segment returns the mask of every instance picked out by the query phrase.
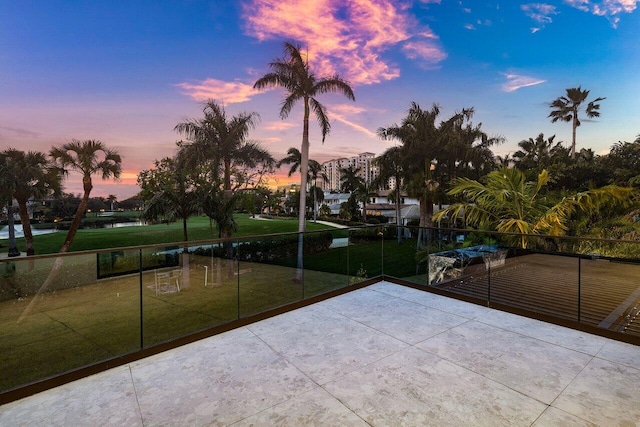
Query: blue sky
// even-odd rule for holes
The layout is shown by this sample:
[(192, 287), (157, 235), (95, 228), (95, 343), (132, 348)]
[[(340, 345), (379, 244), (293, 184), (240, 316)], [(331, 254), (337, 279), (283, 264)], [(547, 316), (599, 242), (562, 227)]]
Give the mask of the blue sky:
[[(549, 103), (570, 87), (581, 86), (592, 91), (590, 98), (607, 97), (601, 104), (601, 118), (578, 128), (578, 145), (604, 154), (616, 141), (632, 141), (640, 132), (640, 0), (562, 0), (545, 2), (430, 0), (415, 1), (359, 0), (276, 1), (272, 0), (220, 1), (18, 1), (0, 0), (0, 148), (47, 151), (72, 139), (99, 139), (123, 155), (124, 176), (118, 184), (95, 181), (94, 195), (116, 194), (121, 200), (137, 192), (134, 179), (140, 170), (151, 167), (154, 160), (174, 153), (174, 142), (180, 138), (172, 129), (183, 119), (200, 117), (202, 100), (213, 98), (224, 104), (229, 115), (244, 111), (258, 112), (262, 121), (250, 135), (280, 159), (289, 147), (301, 145), (301, 108), (295, 108), (287, 121), (280, 120), (278, 113), (283, 91), (255, 92), (250, 86), (266, 71), (268, 62), (282, 55), (282, 41), (296, 41), (308, 50), (311, 66), (319, 76), (337, 73), (350, 81), (355, 89), (356, 103), (336, 95), (321, 96), (332, 121), (332, 131), (323, 146), (315, 123), (311, 130), (311, 157), (322, 161), (369, 151), (379, 154), (394, 143), (376, 139), (375, 130), (399, 122), (413, 100), (426, 108), (435, 102), (442, 106), (442, 120), (464, 107), (475, 107), (474, 123), (481, 123), (488, 134), (505, 136), (507, 142), (493, 150), (500, 155), (515, 151), (519, 141), (543, 133), (569, 144), (572, 126), (548, 121)], [(81, 192), (80, 181), (70, 176), (65, 191)], [(279, 173), (277, 183), (289, 181)]]

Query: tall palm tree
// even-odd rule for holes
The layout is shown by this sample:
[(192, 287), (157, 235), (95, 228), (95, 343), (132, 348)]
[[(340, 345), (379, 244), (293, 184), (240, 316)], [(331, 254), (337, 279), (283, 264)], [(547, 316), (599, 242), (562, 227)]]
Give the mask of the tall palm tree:
[(88, 200), (93, 187), (92, 176), (97, 173), (104, 181), (111, 178), (118, 179), (121, 174), (121, 156), (114, 150), (107, 148), (103, 142), (95, 140), (87, 140), (83, 141), (73, 140), (59, 147), (53, 147), (49, 154), (56, 166), (66, 175), (71, 170), (79, 172), (82, 176), (83, 190), (83, 195), (60, 252), (67, 252), (75, 236), (87, 207)]
[(34, 255), (33, 238), (27, 204), (30, 198), (41, 199), (50, 194), (58, 193), (60, 189), (60, 177), (56, 170), (47, 159), (44, 153), (31, 151), (26, 153), (16, 149), (8, 149), (3, 152), (12, 169), (7, 178), (12, 180), (12, 196), (17, 200), (20, 218), (24, 234), (27, 255)]
[(349, 202), (349, 206), (354, 210), (349, 214), (353, 219), (357, 215), (358, 203), (357, 203), (360, 199), (358, 191), (364, 180), (359, 175), (361, 171), (361, 168), (352, 166), (348, 166), (348, 167), (340, 169), (340, 192), (350, 193)]
[(5, 152), (0, 152), (0, 208), (6, 206), (7, 213), (9, 241), (8, 256), (13, 257), (19, 256), (20, 252), (17, 247), (15, 237), (14, 215), (13, 208), (13, 190), (15, 182), (12, 178), (13, 172), (13, 166)]
[(312, 110), (315, 115), (321, 128), (322, 139), (323, 143), (331, 127), (325, 106), (316, 99), (317, 95), (325, 93), (341, 93), (352, 101), (356, 99), (349, 83), (338, 76), (317, 78), (310, 68), (307, 55), (302, 55), (300, 46), (285, 42), (284, 47), (284, 57), (275, 60), (268, 65), (272, 71), (266, 74), (255, 82), (254, 89), (264, 89), (274, 87), (283, 87), (287, 93), (280, 110), (281, 119), (287, 118), (297, 102), (302, 101), (304, 110), (300, 170), (301, 174), (299, 220), (299, 232), (303, 232), (305, 228), (305, 214), (309, 145), (309, 117)]
[(440, 106), (434, 103), (430, 110), (423, 110), (418, 103), (412, 102), (406, 116), (399, 125), (378, 129), (378, 135), (384, 139), (395, 139), (403, 143), (399, 151), (403, 168), (404, 185), (409, 195), (418, 199), (420, 207), (420, 230), (417, 246), (423, 245), (425, 238), (424, 228), (432, 225), (433, 201), (439, 184), (433, 175), (432, 169), (434, 160), (443, 155), (444, 145), (443, 133), (445, 128), (436, 126), (436, 120), (440, 112)]
[[(590, 92), (589, 90), (582, 90), (579, 85), (577, 88), (570, 88), (566, 89), (566, 96), (559, 97), (550, 104), (551, 112), (548, 117), (552, 119), (552, 123), (559, 121), (572, 122), (572, 135), (571, 158), (575, 160), (576, 152), (576, 128), (581, 125), (578, 115), (583, 103), (585, 102)], [(599, 97), (588, 103), (586, 108), (585, 113), (588, 118), (595, 118), (600, 116), (600, 104), (597, 103), (607, 98)]]
[[(311, 191), (311, 187), (317, 187), (317, 182), (318, 178), (322, 178), (325, 182), (328, 179), (326, 175), (322, 170), (321, 164), (315, 160), (309, 158), (308, 162), (307, 185), (307, 191)], [(277, 168), (285, 164), (291, 165), (288, 175), (290, 177), (299, 170), (302, 162), (302, 154), (296, 147), (290, 147), (287, 152), (287, 156), (277, 163)], [(313, 192), (314, 218), (315, 222), (317, 218), (317, 205), (319, 192), (314, 190)], [(311, 181), (313, 181), (313, 186), (311, 185)]]
[(301, 165), (302, 160), (302, 156), (301, 151), (294, 147), (290, 147), (287, 151), (287, 156), (278, 162), (276, 166), (280, 167), (284, 164), (291, 165), (287, 176), (291, 177), (295, 173), (299, 170)]
[(490, 148), (491, 146), (504, 142), (504, 137), (489, 137), (481, 128), (481, 124), (476, 125), (470, 122), (474, 114), (474, 108), (467, 108), (455, 114), (448, 120), (440, 124), (440, 132), (444, 141), (443, 152), (436, 164), (437, 174), (441, 176), (441, 185), (460, 176), (479, 178), (495, 168), (495, 158)]
[(300, 165), (301, 179), (299, 201), (299, 219), (298, 230), (300, 234), (298, 247), (296, 281), (300, 281), (302, 277), (303, 259), (303, 232), (305, 231), (306, 207), (306, 196), (309, 150), (309, 117), (312, 110), (315, 115), (321, 128), (322, 142), (324, 141), (331, 128), (326, 109), (316, 98), (318, 94), (329, 93), (341, 93), (351, 100), (355, 100), (353, 90), (347, 82), (337, 75), (330, 77), (317, 78), (310, 68), (307, 55), (302, 55), (300, 46), (285, 42), (284, 47), (284, 57), (273, 60), (269, 65), (272, 71), (266, 74), (255, 82), (254, 89), (263, 89), (275, 87), (283, 87), (287, 93), (280, 110), (280, 116), (283, 120), (288, 117), (294, 105), (299, 101), (303, 102), (303, 132), (301, 150), (301, 161)]
[(211, 100), (204, 103), (203, 110), (204, 117), (200, 119), (189, 119), (176, 125), (174, 130), (188, 139), (182, 146), (191, 159), (201, 163), (211, 162), (212, 167), (222, 167), (224, 192), (232, 192), (232, 175), (235, 168), (243, 167), (252, 168), (262, 164), (271, 165), (276, 163), (270, 154), (256, 143), (247, 140), (250, 130), (254, 128), (259, 118), (258, 114), (254, 112), (249, 113), (243, 112), (228, 118), (224, 107)]
[(531, 138), (527, 140), (523, 140), (518, 143), (520, 149), (513, 154), (513, 157), (516, 167), (524, 171), (534, 171), (537, 175), (544, 169), (548, 169), (552, 164), (566, 156), (566, 152), (562, 145), (562, 141), (554, 142), (555, 134), (545, 139), (544, 134), (540, 133), (535, 139)]
[[(186, 137), (187, 141), (180, 144), (180, 150), (192, 165), (201, 165), (210, 175), (210, 179), (214, 182), (222, 182), (223, 193), (227, 203), (215, 206), (225, 206), (225, 212), (232, 212), (228, 205), (235, 189), (232, 180), (232, 175), (242, 168), (252, 169), (261, 166), (268, 168), (274, 167), (275, 161), (268, 151), (263, 149), (255, 142), (247, 141), (249, 131), (254, 128), (259, 117), (256, 113), (240, 113), (228, 119), (225, 109), (213, 100), (209, 100), (204, 103), (203, 110), (204, 117), (199, 119), (189, 119), (175, 126), (175, 131)], [(220, 225), (221, 237), (226, 238), (231, 237), (233, 230), (233, 220), (225, 219)]]
[[(542, 171), (535, 181), (527, 181), (523, 172), (515, 168), (502, 168), (487, 174), (486, 184), (466, 178), (457, 178), (448, 194), (462, 197), (465, 201), (456, 203), (434, 215), (434, 220), (441, 220), (446, 217), (457, 218), (462, 214), (467, 224), (504, 232), (531, 234), (563, 235), (568, 229), (568, 222), (572, 214), (577, 210), (592, 212), (607, 204), (628, 202), (632, 189), (612, 186), (587, 191), (563, 198), (560, 202), (553, 204), (540, 193), (548, 182), (549, 176), (546, 170)], [(519, 245), (525, 249), (528, 243), (526, 235), (519, 236)]]
[(313, 196), (313, 204), (314, 222), (318, 221), (317, 220), (318, 210), (318, 203), (324, 201), (324, 196), (322, 188), (318, 187), (318, 178), (321, 178), (323, 182), (327, 182), (328, 178), (326, 174), (323, 170), (321, 164), (315, 160), (309, 158), (308, 180), (309, 182), (313, 181), (313, 185), (309, 187), (312, 192)]
[(350, 192), (355, 201), (361, 203), (363, 212), (362, 215), (363, 222), (366, 222), (367, 218), (366, 213), (368, 201), (373, 194), (371, 190), (371, 186), (365, 179), (361, 177), (361, 168), (350, 166), (349, 167), (340, 169), (341, 181), (341, 191)]

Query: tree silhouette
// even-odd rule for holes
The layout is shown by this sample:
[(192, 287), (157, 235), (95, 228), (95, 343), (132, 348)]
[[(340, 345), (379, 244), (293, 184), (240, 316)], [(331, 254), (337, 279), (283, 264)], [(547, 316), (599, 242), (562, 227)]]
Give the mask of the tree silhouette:
[[(579, 87), (566, 89), (566, 96), (557, 97), (550, 105), (552, 110), (548, 117), (552, 119), (552, 123), (559, 121), (572, 122), (572, 135), (571, 158), (575, 160), (576, 152), (576, 128), (581, 125), (578, 115), (582, 106), (591, 91), (583, 90)], [(600, 104), (597, 103), (607, 98), (599, 97), (588, 103), (586, 108), (585, 113), (588, 118), (595, 118), (600, 116)]]

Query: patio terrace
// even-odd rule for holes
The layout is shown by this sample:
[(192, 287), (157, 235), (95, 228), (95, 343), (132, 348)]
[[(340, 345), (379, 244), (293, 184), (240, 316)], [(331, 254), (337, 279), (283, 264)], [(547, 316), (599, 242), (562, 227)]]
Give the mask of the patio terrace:
[(640, 347), (383, 281), (367, 287), (140, 360), (1, 406), (0, 425), (375, 425), (525, 425), (640, 425)]

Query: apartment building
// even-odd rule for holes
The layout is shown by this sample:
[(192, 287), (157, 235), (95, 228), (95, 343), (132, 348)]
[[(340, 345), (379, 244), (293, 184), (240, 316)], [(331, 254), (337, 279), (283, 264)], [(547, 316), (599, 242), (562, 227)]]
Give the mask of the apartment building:
[(359, 168), (359, 176), (369, 183), (378, 177), (379, 173), (378, 167), (372, 163), (375, 158), (375, 154), (370, 152), (365, 152), (353, 157), (334, 159), (322, 164), (323, 172), (327, 175), (327, 180), (322, 183), (322, 189), (326, 191), (340, 191), (341, 170), (350, 167)]

